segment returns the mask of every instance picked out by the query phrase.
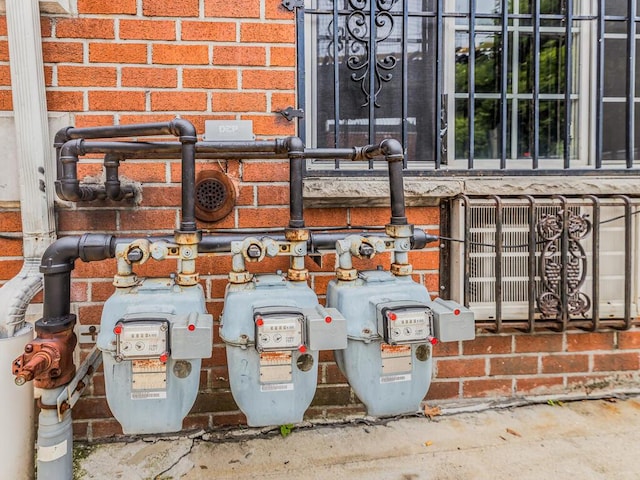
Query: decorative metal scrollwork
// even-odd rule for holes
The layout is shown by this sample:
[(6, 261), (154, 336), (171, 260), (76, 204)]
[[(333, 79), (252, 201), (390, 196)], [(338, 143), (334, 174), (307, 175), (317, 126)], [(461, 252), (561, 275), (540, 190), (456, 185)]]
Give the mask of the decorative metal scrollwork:
[(564, 213), (561, 209), (558, 213), (542, 216), (537, 226), (537, 231), (544, 243), (540, 257), (540, 275), (542, 282), (542, 291), (537, 298), (538, 308), (544, 317), (554, 317), (559, 318), (562, 314), (562, 293), (564, 289), (567, 300), (568, 316), (586, 315), (591, 306), (591, 299), (580, 290), (586, 279), (587, 261), (587, 255), (580, 241), (588, 235), (591, 230), (591, 225), (586, 214), (581, 216), (569, 211), (568, 215), (567, 230), (568, 244), (565, 271), (566, 284), (562, 286), (562, 256), (561, 252), (564, 227)]
[[(390, 37), (394, 26), (394, 21), (390, 11), (398, 0), (375, 0), (375, 4), (368, 5), (374, 0), (348, 0), (350, 12), (346, 20), (346, 36), (343, 28), (339, 28), (338, 35), (338, 50), (342, 52), (346, 48), (348, 57), (346, 63), (348, 68), (353, 71), (350, 78), (355, 82), (360, 83), (360, 87), (365, 97), (365, 101), (361, 106), (368, 106), (372, 96), (375, 107), (380, 107), (377, 100), (383, 84), (390, 81), (393, 77), (391, 72), (399, 60), (391, 54), (378, 58), (376, 45), (382, 43)], [(370, 31), (369, 17), (374, 14), (375, 34)], [(333, 56), (333, 39), (329, 45), (329, 55)], [(334, 27), (334, 21), (329, 26), (330, 34)], [(371, 85), (371, 71), (373, 67), (373, 85)], [(373, 13), (366, 8), (373, 8)]]

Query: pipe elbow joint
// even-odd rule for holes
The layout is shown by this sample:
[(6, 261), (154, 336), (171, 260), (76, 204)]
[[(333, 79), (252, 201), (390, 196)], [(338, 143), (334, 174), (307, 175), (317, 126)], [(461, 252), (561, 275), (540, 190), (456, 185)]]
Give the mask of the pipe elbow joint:
[(65, 144), (66, 142), (70, 140), (70, 136), (68, 132), (73, 128), (72, 126), (68, 126), (61, 129), (56, 132), (54, 139), (54, 148), (58, 148)]
[(197, 141), (197, 134), (196, 130), (194, 126), (190, 121), (180, 118), (175, 118), (169, 122), (169, 127), (172, 134), (179, 137), (181, 143), (190, 143), (195, 144)]
[(305, 148), (304, 142), (298, 137), (288, 137), (285, 141), (287, 150), (290, 157), (300, 158), (304, 156), (304, 152)]
[(404, 153), (403, 148), (401, 144), (398, 140), (389, 138), (390, 139), (384, 139), (380, 144), (380, 149), (383, 154), (388, 162), (402, 161), (404, 158)]

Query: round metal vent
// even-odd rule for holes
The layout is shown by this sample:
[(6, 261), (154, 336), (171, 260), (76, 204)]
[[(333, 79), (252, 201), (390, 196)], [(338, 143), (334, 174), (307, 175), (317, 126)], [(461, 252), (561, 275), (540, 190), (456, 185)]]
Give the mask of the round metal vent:
[(232, 210), (235, 204), (236, 196), (235, 188), (228, 176), (219, 171), (201, 171), (196, 180), (195, 196), (196, 204), (196, 216), (199, 220), (207, 222), (215, 222), (227, 216)]

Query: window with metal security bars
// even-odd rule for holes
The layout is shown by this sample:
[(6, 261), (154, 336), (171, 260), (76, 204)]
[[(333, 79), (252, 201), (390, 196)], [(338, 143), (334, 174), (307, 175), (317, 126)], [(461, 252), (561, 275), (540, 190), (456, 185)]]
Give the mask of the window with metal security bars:
[[(570, 168), (596, 174), (637, 173), (640, 139), (640, 81), (636, 77), (638, 44), (639, 0), (306, 0), (302, 3), (284, 0), (285, 5), (298, 6), (298, 104), (304, 115), (299, 121), (299, 132), (309, 147), (347, 147), (377, 142), (390, 136), (403, 142), (406, 154), (405, 167), (416, 174), (427, 171), (429, 175), (501, 174), (554, 173)], [(362, 170), (345, 163), (317, 161), (308, 165), (317, 174), (363, 174)], [(385, 167), (372, 162), (365, 169), (372, 173)]]
[(504, 198), (498, 197), (474, 198), (464, 196), (451, 202), (451, 216), (450, 271), (444, 276), (450, 278), (450, 297), (469, 306), (481, 323), (495, 330), (510, 326), (532, 330), (538, 327), (565, 328), (575, 326), (597, 329), (606, 326), (628, 327), (638, 314), (638, 255), (632, 246), (638, 237), (638, 201), (628, 197), (600, 198), (593, 196), (582, 198)]

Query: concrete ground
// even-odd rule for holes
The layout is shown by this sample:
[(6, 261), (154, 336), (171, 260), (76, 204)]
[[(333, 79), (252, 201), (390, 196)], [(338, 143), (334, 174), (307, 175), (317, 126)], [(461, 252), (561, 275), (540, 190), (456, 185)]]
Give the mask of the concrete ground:
[(581, 479), (634, 480), (640, 478), (640, 397), (623, 399), (593, 400), (564, 403), (551, 401), (540, 405), (451, 414), (450, 409), (439, 414), (438, 409), (431, 410), (432, 417), (411, 417), (374, 424), (360, 421), (345, 425), (299, 427), (283, 438), (277, 430), (266, 433), (248, 429), (220, 434), (198, 434), (191, 437), (162, 438), (139, 440), (132, 443), (115, 443), (86, 448), (77, 444), (76, 479), (137, 479), (266, 479), (282, 477), (300, 479), (467, 480)]

